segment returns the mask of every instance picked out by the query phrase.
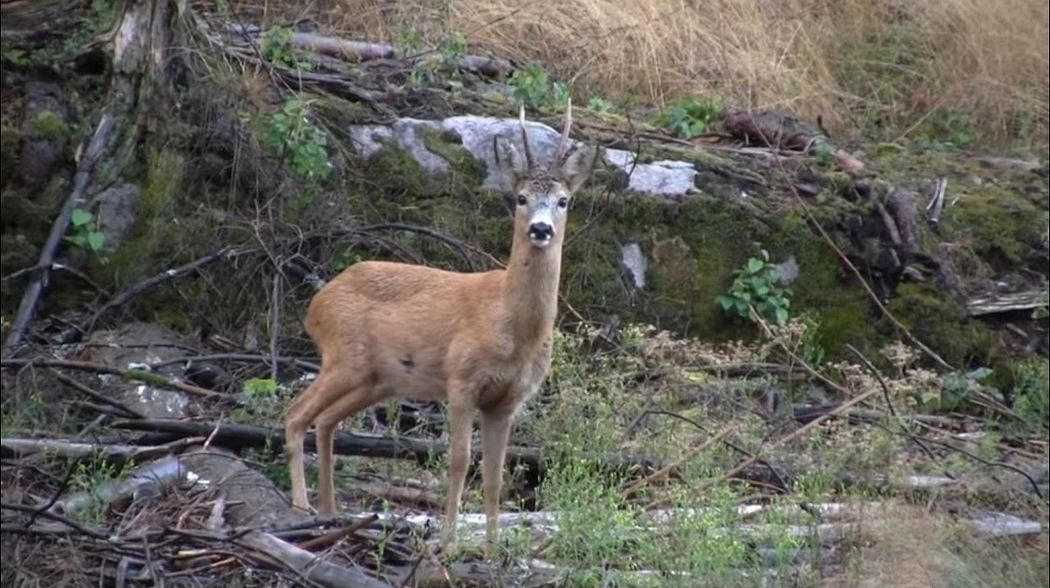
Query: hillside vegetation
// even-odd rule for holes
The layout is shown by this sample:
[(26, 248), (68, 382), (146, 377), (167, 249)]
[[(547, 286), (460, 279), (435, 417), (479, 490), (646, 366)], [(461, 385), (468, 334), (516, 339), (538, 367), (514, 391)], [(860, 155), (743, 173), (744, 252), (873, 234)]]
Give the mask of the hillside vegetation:
[(568, 81), (574, 93), (584, 99), (597, 95), (617, 102), (663, 106), (689, 95), (717, 97), (737, 107), (787, 109), (810, 119), (821, 117), (832, 132), (891, 140), (920, 138), (1031, 149), (1043, 153), (1047, 150), (1050, 7), (1040, 0), (930, 0), (916, 3), (899, 0), (719, 0), (707, 2), (680, 0), (588, 0), (566, 3), (555, 0), (412, 0), (393, 2), (369, 0), (315, 0), (241, 4), (244, 12), (260, 12), (273, 21), (306, 18), (348, 37), (387, 41), (412, 51), (436, 46), (451, 33), (464, 34), (473, 51), (543, 63), (554, 78)]
[[(1050, 581), (1050, 163), (1047, 151), (1047, 5), (1031, 1), (671, 1), (3, 0), (0, 63), (0, 327), (1, 587), (259, 586), (392, 587), (1030, 588)], [(496, 553), (482, 557), (482, 481), (474, 463), (463, 500), (459, 550), (444, 549), (439, 535), (447, 482), (448, 415), (443, 403), (390, 399), (348, 418), (336, 435), (336, 499), (344, 514), (332, 518), (290, 507), (283, 423), (288, 407), (321, 369), (317, 349), (303, 328), (307, 306), (324, 283), (360, 260), (387, 260), (464, 272), (498, 270), (509, 258), (515, 198), (490, 182), (495, 137), (520, 137), (519, 111), (539, 157), (551, 152), (571, 98), (574, 142), (600, 146), (593, 176), (572, 196), (548, 375), (514, 421)], [(311, 433), (307, 442), (307, 481), (315, 505), (318, 474)]]

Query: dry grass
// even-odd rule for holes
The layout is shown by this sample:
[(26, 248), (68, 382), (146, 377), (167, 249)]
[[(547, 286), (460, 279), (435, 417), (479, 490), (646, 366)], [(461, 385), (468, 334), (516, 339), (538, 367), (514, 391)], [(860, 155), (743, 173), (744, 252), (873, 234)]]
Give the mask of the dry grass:
[(964, 131), (997, 143), (1046, 149), (1050, 11), (1043, 0), (929, 0), (921, 3), (898, 0), (716, 0), (709, 2), (678, 0), (586, 0), (570, 3), (542, 0), (254, 0), (241, 5), (275, 19), (310, 17), (329, 29), (360, 38), (396, 41), (410, 31), (431, 44), (451, 30), (465, 33), (475, 50), (543, 62), (561, 80), (570, 80), (577, 97), (596, 92), (613, 99), (634, 98), (660, 105), (686, 94), (716, 95), (737, 106), (785, 108), (811, 118), (821, 114), (833, 131), (882, 130), (881, 138)]
[(1024, 588), (1047, 585), (1047, 535), (1021, 538), (979, 538), (962, 523), (950, 520), (947, 516), (931, 513), (915, 507), (896, 505), (885, 517), (871, 524), (863, 534), (864, 538), (854, 548), (852, 568), (828, 584), (835, 588), (871, 588), (889, 586), (900, 588)]

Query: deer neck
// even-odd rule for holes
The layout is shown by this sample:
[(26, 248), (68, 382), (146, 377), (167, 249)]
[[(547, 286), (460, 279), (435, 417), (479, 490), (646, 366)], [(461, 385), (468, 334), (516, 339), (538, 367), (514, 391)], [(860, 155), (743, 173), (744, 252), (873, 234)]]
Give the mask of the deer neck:
[(562, 243), (560, 235), (546, 248), (540, 249), (532, 246), (525, 235), (515, 236), (504, 286), (505, 305), (509, 313), (509, 325), (516, 340), (522, 343), (534, 340), (543, 340), (550, 334), (556, 316), (561, 263)]

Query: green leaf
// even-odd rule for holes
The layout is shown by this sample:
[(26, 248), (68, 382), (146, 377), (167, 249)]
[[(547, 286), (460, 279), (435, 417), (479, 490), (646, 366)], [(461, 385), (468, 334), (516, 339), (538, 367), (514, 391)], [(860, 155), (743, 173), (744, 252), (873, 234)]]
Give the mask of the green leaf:
[(71, 221), (74, 227), (80, 227), (86, 225), (93, 219), (93, 215), (88, 211), (81, 209), (75, 209), (72, 214)]
[(97, 252), (101, 250), (104, 244), (105, 236), (103, 232), (99, 231), (92, 231), (87, 234), (87, 244), (91, 250)]
[(756, 258), (752, 258), (748, 260), (747, 269), (748, 273), (756, 273), (760, 271), (766, 264), (760, 259)]
[(783, 323), (787, 321), (789, 314), (787, 308), (781, 307), (776, 308), (776, 319), (778, 323)]
[(733, 298), (721, 295), (716, 298), (716, 302), (722, 309), (724, 311), (729, 312), (733, 307), (735, 302)]
[(735, 301), (736, 308), (739, 315), (745, 318), (749, 316), (749, 306), (747, 301), (737, 298)]

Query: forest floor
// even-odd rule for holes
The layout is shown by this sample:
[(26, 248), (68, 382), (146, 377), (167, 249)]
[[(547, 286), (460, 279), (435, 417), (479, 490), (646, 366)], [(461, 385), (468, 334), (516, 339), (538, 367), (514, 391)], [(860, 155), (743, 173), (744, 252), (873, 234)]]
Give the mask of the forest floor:
[[(470, 113), (510, 117), (523, 102), (534, 119), (555, 124), (569, 89), (538, 67), (470, 53), (455, 34), (416, 56), (379, 43), (342, 44), (313, 30), (247, 25), (210, 3), (130, 2), (122, 13), (106, 3), (51, 0), (38, 5), (4, 2), (3, 329), (7, 341), (1, 367), (2, 586), (566, 586), (1031, 587), (1048, 582), (1050, 365), (1047, 361), (1047, 164), (1027, 151), (978, 149), (968, 132), (882, 142), (860, 134), (831, 141), (822, 129), (782, 114), (728, 125), (732, 113), (710, 98), (619, 106), (595, 96), (579, 107), (578, 137), (655, 160), (679, 156), (697, 167), (710, 193), (681, 203), (621, 198), (615, 187), (596, 189), (574, 202), (583, 238), (571, 244), (551, 370), (544, 387), (520, 412), (513, 432), (497, 552), (483, 558), (480, 473), (470, 472), (457, 551), (443, 552), (438, 541), (446, 479), (446, 420), (442, 404), (391, 400), (351, 418), (336, 439), (339, 516), (318, 516), (291, 508), (281, 425), (286, 407), (316, 374), (319, 361), (300, 324), (316, 279), (363, 258), (397, 259), (461, 270), (497, 267), (507, 248), (505, 208), (475, 191), (476, 163), (466, 162), (437, 196), (404, 158), (360, 162), (347, 126)], [(716, 306), (715, 293), (729, 296), (735, 268), (763, 260), (750, 242), (782, 238), (801, 260), (827, 261), (826, 282), (802, 273), (792, 306), (772, 300), (770, 316), (732, 317)], [(610, 233), (631, 222), (653, 261), (651, 291), (631, 287)], [(894, 208), (895, 187), (934, 188), (918, 222)], [(698, 244), (723, 221), (725, 259), (703, 260)], [(79, 187), (96, 206), (64, 210)], [(114, 225), (111, 205), (134, 211), (126, 226)], [(42, 18), (67, 41), (31, 29)], [(755, 128), (778, 135), (778, 141), (753, 141)], [(698, 340), (694, 319), (719, 335)], [(312, 449), (307, 464), (310, 489), (317, 483)]]

